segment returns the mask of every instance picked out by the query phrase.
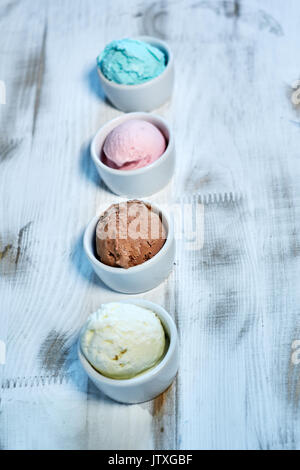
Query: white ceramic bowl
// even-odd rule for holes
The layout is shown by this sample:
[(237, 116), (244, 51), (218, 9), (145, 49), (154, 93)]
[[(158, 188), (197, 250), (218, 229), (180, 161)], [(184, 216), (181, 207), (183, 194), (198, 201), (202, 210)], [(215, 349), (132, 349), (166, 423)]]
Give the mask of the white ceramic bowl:
[[(108, 122), (101, 128), (97, 132), (91, 144), (91, 155), (101, 178), (112, 191), (118, 195), (132, 198), (139, 197), (146, 197), (162, 189), (170, 180), (174, 172), (175, 166), (175, 147), (172, 132), (165, 120), (158, 116), (146, 113), (128, 113)], [(101, 159), (105, 140), (108, 134), (117, 126), (124, 122), (133, 119), (139, 119), (147, 121), (153, 124), (164, 134), (167, 144), (167, 148), (160, 158), (149, 165), (135, 170), (123, 170), (113, 169), (104, 164)]]
[(107, 79), (102, 72), (100, 67), (96, 66), (102, 87), (105, 93), (114, 106), (119, 109), (126, 112), (137, 111), (150, 111), (160, 106), (170, 99), (172, 94), (174, 82), (174, 62), (173, 55), (168, 45), (163, 40), (148, 36), (140, 36), (135, 38), (158, 48), (164, 53), (167, 60), (167, 64), (163, 72), (157, 77), (139, 85), (124, 85), (116, 83)]
[(118, 301), (125, 303), (132, 303), (149, 309), (156, 313), (160, 319), (162, 323), (169, 340), (168, 350), (162, 360), (153, 368), (134, 378), (120, 380), (108, 378), (96, 371), (85, 357), (81, 350), (80, 341), (83, 330), (82, 328), (78, 343), (78, 356), (83, 367), (89, 377), (99, 390), (111, 398), (119, 402), (133, 404), (148, 401), (159, 395), (169, 387), (177, 374), (179, 362), (177, 329), (172, 317), (168, 314), (164, 308), (152, 302), (141, 299), (128, 300)]
[(95, 255), (95, 249), (96, 227), (101, 214), (97, 215), (91, 220), (86, 229), (83, 242), (85, 252), (95, 272), (102, 281), (113, 290), (128, 294), (134, 294), (147, 291), (157, 286), (164, 281), (172, 270), (175, 256), (175, 244), (173, 224), (168, 215), (157, 206), (152, 203), (147, 202), (151, 207), (154, 212), (161, 214), (163, 224), (166, 230), (167, 236), (166, 242), (161, 249), (155, 256), (141, 264), (127, 269), (109, 266), (99, 261)]

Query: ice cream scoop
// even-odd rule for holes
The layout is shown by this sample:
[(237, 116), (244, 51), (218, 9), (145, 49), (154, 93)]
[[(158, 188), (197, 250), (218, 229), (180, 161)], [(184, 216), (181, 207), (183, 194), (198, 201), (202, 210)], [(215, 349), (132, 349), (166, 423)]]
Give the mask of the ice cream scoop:
[(151, 206), (137, 200), (133, 200), (117, 204), (112, 204), (100, 217), (96, 229), (96, 252), (99, 260), (104, 264), (115, 267), (128, 268), (141, 264), (150, 259), (158, 253), (163, 246), (166, 240), (166, 231), (160, 217), (156, 212), (152, 211)]
[(122, 170), (131, 170), (140, 168), (149, 165), (160, 157), (164, 152), (166, 148), (166, 139), (160, 130), (148, 121), (136, 119), (130, 119), (117, 126), (109, 133), (104, 142), (102, 160), (109, 167)]
[(166, 58), (163, 52), (159, 49), (143, 41), (127, 38), (113, 41), (106, 46), (104, 50), (97, 59), (97, 63), (105, 77), (109, 80), (119, 84), (132, 85), (137, 85), (143, 83), (156, 77), (162, 73), (166, 66)]
[(136, 376), (156, 365), (162, 358), (165, 352), (166, 342), (165, 332), (160, 320), (154, 312), (146, 308), (131, 303), (108, 303), (102, 305), (99, 310), (90, 316), (81, 336), (81, 349), (84, 355), (93, 367), (103, 375), (115, 379), (128, 379)]

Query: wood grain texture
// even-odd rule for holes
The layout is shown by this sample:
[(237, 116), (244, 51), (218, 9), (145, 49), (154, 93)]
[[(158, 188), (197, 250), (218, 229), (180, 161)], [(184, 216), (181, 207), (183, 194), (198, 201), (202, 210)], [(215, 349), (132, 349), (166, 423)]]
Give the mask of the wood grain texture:
[[(293, 84), (300, 76), (299, 42), (300, 6), (298, 1), (207, 0), (123, 1), (72, 0), (72, 9), (68, 0), (18, 1), (0, 0), (0, 79), (6, 83), (6, 105), (0, 105), (0, 337), (7, 345), (7, 363), (0, 367), (0, 448), (7, 449), (102, 449), (300, 449), (300, 366), (291, 362), (292, 342), (300, 338), (299, 308), (300, 246), (299, 150), (300, 134), (300, 107), (292, 104)], [(168, 120), (176, 134), (177, 166), (173, 182), (162, 192), (153, 196), (153, 201), (164, 204), (175, 202), (182, 208), (192, 202), (204, 216), (204, 246), (191, 247), (185, 240), (178, 240), (175, 271), (163, 285), (141, 296), (161, 304), (174, 316), (179, 330), (181, 367), (175, 384), (152, 403), (130, 406), (114, 403), (100, 394), (91, 386), (77, 362), (75, 341), (84, 319), (103, 302), (124, 297), (107, 289), (94, 275), (82, 251), (82, 232), (91, 217), (118, 199), (99, 180), (89, 154), (89, 141), (100, 126), (121, 113), (106, 100), (98, 82), (94, 58), (109, 40), (145, 33), (167, 39), (175, 54), (176, 80), (173, 99), (156, 111)]]

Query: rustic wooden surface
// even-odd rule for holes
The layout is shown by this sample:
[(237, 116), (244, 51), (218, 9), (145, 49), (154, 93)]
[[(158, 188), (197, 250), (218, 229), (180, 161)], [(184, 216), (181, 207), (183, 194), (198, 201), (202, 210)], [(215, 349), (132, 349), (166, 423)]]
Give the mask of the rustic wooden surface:
[[(292, 342), (300, 338), (300, 234), (300, 106), (292, 105), (293, 83), (300, 78), (299, 34), (300, 28), (300, 5), (298, 0), (231, 1), (203, 0), (113, 0), (42, 0), (0, 0), (0, 78), (6, 85), (6, 104), (0, 107), (0, 340), (7, 344), (6, 365), (0, 365), (0, 449), (51, 449), (300, 449), (300, 366), (291, 362)], [(97, 392), (80, 369), (75, 352), (76, 335), (85, 318), (102, 302), (123, 297), (106, 289), (94, 276), (82, 252), (82, 231), (89, 220), (100, 208), (118, 199), (101, 185), (89, 155), (89, 141), (97, 129), (108, 120), (121, 114), (105, 100), (96, 76), (95, 59), (105, 44), (113, 38), (143, 34), (166, 38), (175, 53), (176, 83), (172, 101), (156, 111), (167, 119), (175, 130), (178, 161), (173, 185), (153, 197), (153, 201), (204, 204), (204, 247), (191, 249), (182, 241), (178, 243), (176, 266), (167, 283), (141, 297), (161, 303), (175, 318), (179, 329), (181, 366), (175, 385), (151, 403), (129, 406), (114, 403)]]

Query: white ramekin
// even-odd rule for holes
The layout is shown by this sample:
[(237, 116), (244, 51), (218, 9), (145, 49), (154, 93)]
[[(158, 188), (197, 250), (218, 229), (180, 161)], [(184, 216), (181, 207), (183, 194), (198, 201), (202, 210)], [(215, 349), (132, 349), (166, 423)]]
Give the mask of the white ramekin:
[(133, 404), (148, 401), (156, 397), (168, 388), (173, 381), (177, 373), (179, 364), (178, 341), (177, 329), (172, 317), (168, 314), (164, 308), (152, 302), (141, 299), (134, 299), (130, 300), (117, 301), (123, 303), (132, 303), (149, 309), (156, 313), (162, 323), (169, 340), (169, 345), (165, 355), (161, 361), (151, 369), (136, 377), (129, 379), (118, 380), (109, 378), (96, 371), (85, 357), (81, 350), (81, 337), (84, 327), (82, 329), (79, 337), (78, 346), (78, 353), (79, 359), (86, 373), (99, 390), (109, 397), (119, 402)]
[(166, 230), (167, 236), (166, 242), (161, 249), (155, 256), (141, 264), (127, 269), (109, 266), (99, 261), (95, 255), (96, 239), (96, 227), (101, 214), (95, 216), (88, 225), (85, 231), (83, 242), (85, 252), (95, 272), (102, 281), (113, 290), (128, 294), (134, 294), (144, 292), (154, 288), (164, 281), (170, 273), (173, 267), (175, 256), (175, 242), (173, 224), (169, 216), (155, 204), (143, 201), (150, 205), (153, 211), (161, 215), (164, 226)]
[[(170, 180), (174, 172), (175, 166), (175, 147), (172, 132), (165, 120), (158, 116), (146, 113), (128, 113), (110, 121), (98, 130), (91, 144), (91, 155), (101, 179), (112, 191), (118, 195), (128, 197), (146, 197), (162, 189)], [(139, 119), (147, 121), (153, 124), (164, 134), (167, 144), (167, 148), (160, 158), (149, 165), (135, 170), (123, 170), (113, 169), (107, 166), (101, 159), (105, 140), (108, 134), (117, 126), (124, 122), (133, 119)]]
[(107, 79), (102, 72), (100, 67), (96, 66), (102, 87), (105, 93), (114, 106), (119, 109), (126, 112), (137, 111), (149, 111), (159, 107), (171, 98), (174, 82), (174, 62), (173, 55), (168, 45), (163, 40), (148, 36), (141, 36), (134, 38), (148, 43), (153, 46), (159, 48), (165, 55), (167, 60), (167, 64), (163, 72), (157, 77), (139, 85), (124, 85), (116, 83)]

